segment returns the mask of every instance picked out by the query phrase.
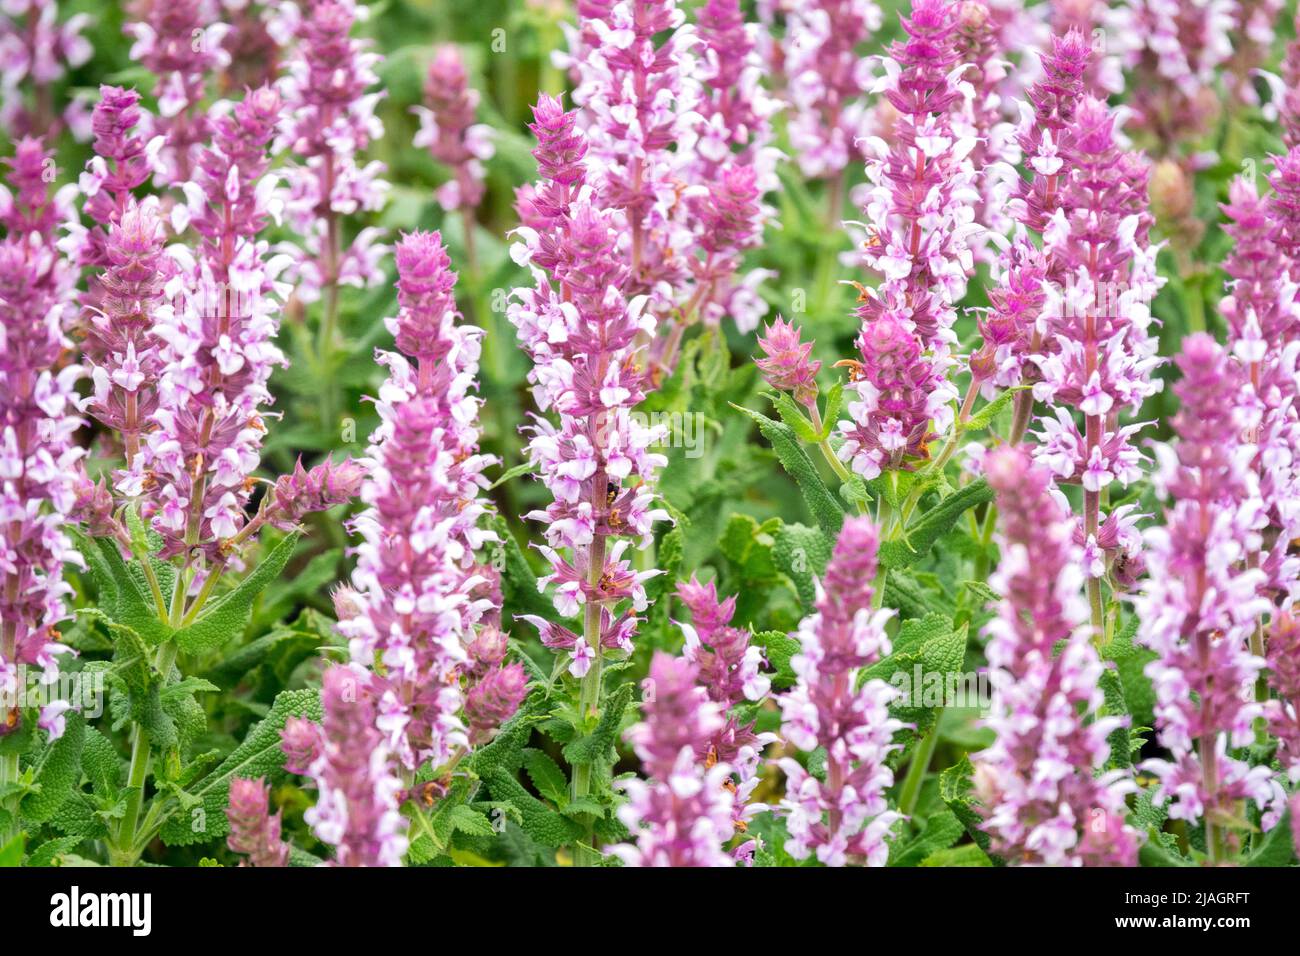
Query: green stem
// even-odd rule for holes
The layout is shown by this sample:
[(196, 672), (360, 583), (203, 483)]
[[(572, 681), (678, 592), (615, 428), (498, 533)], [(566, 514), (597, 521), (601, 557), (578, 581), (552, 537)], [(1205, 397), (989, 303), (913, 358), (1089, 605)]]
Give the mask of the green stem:
[[(110, 850), (111, 862), (116, 866), (133, 866), (143, 848), (137, 846), (139, 835), (139, 819), (150, 762), (151, 740), (149, 732), (141, 724), (135, 724), (131, 733), (131, 754), (127, 785), (131, 791), (127, 796), (125, 809), (116, 831), (116, 837)], [(178, 627), (184, 615), (184, 593), (187, 588), (187, 573), (183, 570), (177, 574), (168, 621), (174, 627)], [(175, 641), (167, 641), (159, 649), (154, 663), (165, 685), (179, 653)]]
[[(593, 660), (580, 685), (579, 712), (584, 721), (599, 712), (603, 670), (603, 652), (600, 644), (601, 604), (588, 599), (585, 610), (584, 625), (584, 638), (593, 651)], [(587, 822), (587, 844), (576, 843), (573, 848), (573, 861), (575, 866), (595, 866), (599, 861), (600, 854), (594, 850), (594, 820)], [(575, 801), (590, 794), (592, 778), (592, 764), (579, 763), (573, 767), (572, 792)], [(598, 582), (605, 562), (605, 539), (603, 535), (596, 535), (591, 546), (589, 577)]]
[(151, 564), (150, 556), (146, 554), (140, 558), (140, 563), (154, 598), (157, 612), (160, 618), (165, 618), (167, 614), (167, 606), (158, 580)]
[(1008, 444), (1015, 445), (1020, 442), (1027, 430), (1031, 418), (1034, 401), (1031, 389), (1027, 389), (1016, 394), (1014, 401), (1014, 411), (1011, 429), (1008, 438)]
[(974, 572), (975, 580), (982, 582), (986, 581), (989, 571), (989, 559), (988, 550), (991, 543), (992, 535), (997, 520), (998, 512), (995, 504), (990, 503), (987, 507), (981, 528), (980, 535), (981, 549), (976, 559)]
[[(818, 446), (825, 459), (841, 482), (848, 482), (852, 476), (848, 469), (835, 453), (829, 442), (829, 437), (818, 442)], [(808, 407), (812, 424), (817, 433), (821, 434), (825, 429), (815, 398)]]
[(898, 802), (899, 813), (910, 817), (915, 811), (923, 783), (939, 740), (939, 723), (942, 716), (942, 709), (936, 712), (934, 725), (918, 742), (900, 792)]
[[(886, 496), (882, 494), (877, 500), (877, 524), (881, 540), (889, 540), (893, 518), (893, 510)], [(872, 602), (873, 608), (880, 609), (883, 605), (888, 570), (884, 565), (878, 565), (873, 585), (873, 595)], [(890, 481), (894, 480), (894, 473), (890, 473)]]
[[(20, 771), (18, 752), (0, 754), (0, 787), (18, 781)], [(0, 829), (0, 847), (6, 846), (18, 833), (16, 807), (11, 806), (7, 808), (11, 811), (8, 824)]]

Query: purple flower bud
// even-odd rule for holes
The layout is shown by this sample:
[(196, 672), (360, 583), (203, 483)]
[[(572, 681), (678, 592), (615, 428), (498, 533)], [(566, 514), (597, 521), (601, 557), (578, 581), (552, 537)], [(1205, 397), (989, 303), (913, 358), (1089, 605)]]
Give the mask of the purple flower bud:
[(452, 293), (458, 277), (450, 267), (450, 259), (441, 241), (441, 234), (436, 231), (431, 233), (417, 232), (403, 236), (395, 251), (398, 272), (397, 291), (401, 311), (396, 321), (394, 332), (397, 348), (402, 352), (418, 359), (422, 367), (427, 364), (431, 370), (445, 358), (447, 350), (456, 340), (446, 332), (460, 316)]
[(326, 510), (349, 501), (356, 496), (366, 475), (366, 467), (352, 458), (337, 464), (328, 460), (305, 472), (299, 458), (293, 472), (278, 479), (271, 493), (271, 502), (265, 514), (266, 523), (285, 531), (294, 529), (305, 515)]
[(254, 867), (284, 867), (288, 865), (289, 847), (281, 838), (281, 814), (268, 815), (269, 790), (263, 779), (255, 780), (235, 777), (230, 782), (228, 806), (226, 812), (230, 825), (227, 844), (232, 851), (247, 856), (247, 864)]
[(945, 430), (953, 415), (949, 404), (956, 395), (955, 387), (945, 379), (939, 363), (923, 352), (923, 344), (906, 323), (906, 306), (896, 305), (893, 292), (887, 302), (870, 295), (860, 311), (865, 321), (857, 344), (864, 361), (851, 363), (854, 372), (849, 388), (859, 396), (847, 406), (853, 420), (838, 425), (845, 438), (838, 454), (868, 481), (886, 470), (913, 468), (915, 460), (927, 458), (929, 442), (935, 437), (930, 424)]
[(470, 688), (466, 695), (464, 707), (471, 745), (479, 745), (490, 739), (497, 729), (514, 715), (526, 695), (527, 676), (522, 664), (514, 663), (492, 671)]
[(812, 407), (816, 401), (817, 391), (816, 375), (821, 367), (821, 362), (810, 358), (815, 342), (802, 342), (799, 328), (778, 316), (775, 322), (765, 328), (766, 338), (760, 336), (757, 342), (767, 357), (754, 360), (765, 380), (771, 387), (779, 391), (789, 391), (799, 403)]

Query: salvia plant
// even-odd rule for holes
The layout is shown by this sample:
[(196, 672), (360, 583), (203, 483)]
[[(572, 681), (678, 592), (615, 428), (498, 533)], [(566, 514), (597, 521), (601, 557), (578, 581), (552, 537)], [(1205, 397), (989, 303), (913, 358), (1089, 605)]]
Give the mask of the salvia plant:
[(132, 0), (124, 5), (6, 0), (0, 22), (0, 864), (36, 866), (1087, 866), (1294, 865), (1300, 840), (1300, 152), (1300, 50), (1293, 2), (1133, 0), (1114, 4), (997, 0), (593, 0), (439, 5), (328, 0)]

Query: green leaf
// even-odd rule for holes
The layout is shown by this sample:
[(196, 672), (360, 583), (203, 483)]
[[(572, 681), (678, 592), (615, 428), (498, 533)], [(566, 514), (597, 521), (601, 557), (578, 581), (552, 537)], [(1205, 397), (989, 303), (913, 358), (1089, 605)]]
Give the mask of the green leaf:
[(1154, 727), (1155, 692), (1150, 680), (1145, 674), (1146, 665), (1157, 656), (1152, 650), (1134, 644), (1133, 639), (1137, 632), (1138, 620), (1136, 615), (1130, 615), (1120, 633), (1100, 649), (1103, 660), (1114, 662), (1128, 710), (1137, 726)]
[(816, 445), (822, 438), (797, 404), (784, 392), (768, 392), (764, 394), (773, 404), (782, 420), (802, 442)]
[(273, 783), (287, 776), (283, 769), (284, 755), (280, 748), (280, 734), (289, 716), (304, 717), (317, 721), (323, 719), (318, 691), (312, 690), (286, 690), (277, 696), (267, 717), (253, 726), (244, 741), (191, 792), (202, 800), (202, 815), (194, 811), (170, 816), (162, 830), (162, 838), (169, 846), (185, 846), (224, 837), (229, 830), (225, 812), (231, 778), (236, 777), (253, 778), (266, 777)]
[(1292, 831), (1291, 809), (1288, 809), (1277, 824), (1265, 835), (1262, 841), (1246, 860), (1244, 865), (1254, 867), (1290, 867), (1296, 863), (1295, 843)]
[(565, 759), (573, 766), (612, 761), (614, 744), (617, 738), (623, 716), (630, 701), (633, 688), (632, 683), (625, 683), (609, 696), (596, 728), (588, 735), (578, 738), (565, 746), (563, 752)]
[(814, 578), (824, 574), (832, 552), (832, 545), (823, 531), (800, 524), (782, 524), (775, 533), (772, 558), (777, 567), (792, 580), (805, 610), (810, 609), (815, 601), (815, 589)]
[(924, 867), (990, 867), (994, 865), (988, 855), (977, 845), (970, 843), (947, 849), (938, 850), (922, 860), (919, 866)]
[(940, 798), (962, 824), (976, 845), (986, 853), (994, 866), (1002, 866), (1006, 863), (999, 857), (988, 853), (990, 838), (980, 825), (982, 820), (972, 801), (974, 767), (967, 755), (961, 761), (941, 772), (939, 782)]
[(881, 543), (879, 551), (880, 565), (892, 569), (910, 566), (922, 558), (939, 538), (948, 532), (965, 511), (993, 499), (993, 492), (983, 477), (950, 494), (906, 529), (906, 541), (886, 541)]
[[(893, 653), (864, 671), (859, 680), (881, 679), (900, 689), (910, 688), (910, 700), (901, 700), (891, 705), (891, 711), (906, 722), (916, 724), (918, 734), (930, 726), (939, 710), (948, 704), (947, 697), (949, 690), (962, 690), (967, 633), (965, 624), (955, 630), (951, 619), (942, 613), (932, 612), (921, 618), (904, 621), (893, 643)], [(937, 692), (938, 700), (932, 700), (931, 695)]]
[(481, 813), (464, 804), (459, 804), (450, 809), (450, 820), (454, 830), (473, 836), (492, 836), (495, 832), (490, 820)]
[(77, 612), (98, 619), (105, 624), (114, 640), (114, 658), (108, 677), (115, 687), (112, 704), (116, 720), (113, 728), (121, 726), (127, 717), (149, 731), (152, 744), (162, 751), (176, 745), (176, 726), (163, 707), (161, 693), (164, 678), (154, 667), (154, 650), (132, 627), (109, 619), (98, 609), (86, 608)]
[(325, 641), (322, 635), (312, 630), (304, 630), (292, 626), (278, 628), (224, 655), (204, 676), (222, 688), (230, 688), (247, 674), (273, 658), (278, 662), (286, 658), (292, 661), (300, 661), (308, 656)]
[(540, 794), (563, 808), (568, 798), (568, 780), (563, 771), (553, 759), (543, 751), (527, 747), (523, 752), (524, 767), (534, 787)]
[(75, 849), (83, 842), (83, 837), (79, 836), (58, 837), (46, 842), (31, 852), (26, 863), (27, 867), (47, 867), (58, 866), (61, 862), (60, 858)]
[(497, 533), (499, 541), (494, 563), (501, 571), (503, 597), (508, 613), (517, 614), (533, 614), (551, 621), (562, 621), (549, 599), (538, 591), (537, 577), (505, 520), (498, 514), (491, 519), (491, 529)]
[(533, 473), (536, 469), (536, 465), (529, 462), (525, 462), (512, 467), (508, 469), (489, 486), (487, 490), (494, 490), (509, 481), (520, 476)]
[(990, 402), (981, 408), (967, 420), (962, 429), (963, 432), (979, 431), (988, 428), (994, 420), (1011, 402), (1017, 393), (1029, 387), (1022, 385), (1006, 388)]
[[(1129, 716), (1121, 683), (1115, 670), (1107, 668), (1102, 672), (1098, 684), (1104, 695), (1104, 716)], [(1110, 754), (1106, 765), (1107, 769), (1125, 768), (1132, 765), (1130, 746), (1129, 725), (1118, 727), (1110, 733), (1107, 739), (1110, 746)]]
[(87, 728), (81, 756), (82, 769), (96, 795), (108, 799), (115, 799), (122, 785), (123, 773), (122, 762), (111, 742), (101, 732), (94, 728)]
[(517, 809), (521, 817), (520, 827), (534, 840), (545, 847), (556, 848), (569, 844), (582, 837), (584, 830), (577, 822), (568, 819), (533, 796), (506, 770), (498, 767), (484, 777), (494, 799), (507, 801)]
[(1148, 838), (1139, 849), (1138, 857), (1140, 866), (1153, 867), (1183, 867), (1193, 865), (1180, 855), (1164, 846), (1160, 837), (1160, 832), (1153, 827), (1148, 830)]
[(65, 731), (58, 739), (48, 744), (33, 767), (33, 780), (39, 789), (26, 795), (19, 806), (22, 818), (37, 824), (49, 821), (72, 794), (81, 778), (81, 760), (86, 730), (84, 719), (74, 710), (66, 714)]
[(540, 720), (539, 713), (545, 705), (545, 695), (540, 691), (534, 691), (515, 714), (489, 743), (473, 751), (467, 762), (470, 770), (485, 779), (496, 770), (501, 769), (512, 774), (521, 767), (523, 760), (523, 749), (532, 733), (534, 725)]
[(775, 671), (771, 678), (772, 687), (776, 690), (782, 690), (794, 685), (797, 677), (790, 664), (791, 658), (801, 650), (800, 641), (779, 631), (764, 631), (753, 634), (751, 644), (762, 649), (765, 657)]
[(922, 617), (932, 609), (947, 606), (938, 596), (927, 590), (910, 571), (903, 570), (893, 570), (886, 577), (884, 602), (886, 606), (898, 609), (904, 618)]
[(836, 380), (827, 392), (823, 414), (823, 422), (824, 426), (821, 440), (827, 440), (834, 432), (842, 405), (844, 384), (842, 380)]
[(160, 619), (157, 606), (144, 582), (143, 572), (138, 568), (129, 567), (123, 559), (114, 540), (103, 538), (90, 538), (74, 530), (81, 552), (86, 559), (90, 572), (99, 592), (99, 609), (107, 619), (131, 629), (148, 645), (158, 646), (172, 636), (173, 630)]
[(812, 514), (824, 532), (833, 537), (837, 537), (844, 518), (844, 510), (825, 485), (810, 458), (799, 444), (794, 432), (786, 425), (742, 406), (731, 405), (754, 420), (763, 436), (772, 444), (785, 470), (795, 479)]
[(954, 813), (949, 810), (943, 810), (930, 816), (921, 832), (909, 841), (897, 841), (891, 844), (888, 865), (893, 866), (916, 866), (936, 852), (950, 847), (965, 833), (965, 829)]
[(177, 631), (175, 637), (178, 647), (184, 652), (193, 654), (214, 650), (243, 633), (250, 619), (254, 601), (264, 588), (279, 577), (296, 547), (301, 532), (295, 531), (286, 536), (253, 570), (238, 586), (210, 603), (193, 623)]

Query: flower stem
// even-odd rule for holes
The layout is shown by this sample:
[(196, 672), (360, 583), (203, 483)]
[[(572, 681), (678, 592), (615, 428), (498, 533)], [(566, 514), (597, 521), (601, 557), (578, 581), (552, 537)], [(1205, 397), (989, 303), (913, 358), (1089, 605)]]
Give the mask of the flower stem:
[(923, 783), (939, 740), (939, 722), (943, 713), (941, 709), (936, 712), (934, 726), (918, 741), (899, 795), (898, 804), (899, 812), (909, 817), (915, 812)]

